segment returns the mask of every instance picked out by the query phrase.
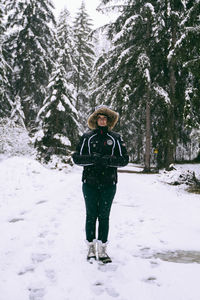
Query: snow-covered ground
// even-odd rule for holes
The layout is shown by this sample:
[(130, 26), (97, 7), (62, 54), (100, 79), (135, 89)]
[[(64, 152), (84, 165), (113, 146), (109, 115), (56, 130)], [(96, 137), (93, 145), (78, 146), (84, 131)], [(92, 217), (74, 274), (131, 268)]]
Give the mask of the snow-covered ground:
[[(118, 188), (111, 213), (108, 252), (113, 260), (112, 264), (101, 266), (96, 263), (92, 265), (86, 262), (86, 248), (84, 228), (85, 216), (85, 208), (81, 190), (81, 174), (82, 168), (77, 167), (71, 168), (68, 172), (52, 170), (45, 168), (31, 158), (19, 157), (14, 157), (0, 160), (0, 226), (1, 230), (0, 253), (0, 300), (109, 300), (115, 298), (121, 300), (199, 300), (200, 294), (200, 287), (199, 283), (200, 271), (200, 195), (191, 194), (186, 192), (183, 186), (171, 186), (165, 183), (166, 174), (157, 174), (151, 175), (128, 173), (119, 173), (119, 181)], [(199, 165), (178, 166), (178, 170), (187, 168), (194, 169), (200, 174)]]

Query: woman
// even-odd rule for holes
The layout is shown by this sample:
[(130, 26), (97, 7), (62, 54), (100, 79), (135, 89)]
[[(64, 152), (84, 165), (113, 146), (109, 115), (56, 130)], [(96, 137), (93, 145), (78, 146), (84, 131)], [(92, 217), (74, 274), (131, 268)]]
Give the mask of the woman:
[[(74, 164), (75, 163), (84, 167), (82, 176), (83, 188), (82, 186), (86, 209), (86, 238), (88, 245), (88, 252), (87, 259), (89, 260), (96, 259), (98, 254), (98, 259), (104, 263), (110, 263), (111, 259), (106, 252), (107, 241), (109, 229), (109, 218), (111, 206), (116, 192), (117, 176), (117, 167), (122, 167), (128, 164), (129, 159), (125, 145), (120, 135), (111, 131), (117, 123), (119, 116), (116, 112), (105, 106), (100, 106), (92, 113), (88, 119), (88, 126), (91, 130), (83, 135), (77, 147), (76, 151), (73, 155)], [(97, 219), (98, 221), (98, 237), (96, 242), (96, 231)], [(97, 246), (97, 254), (96, 251), (96, 244)]]

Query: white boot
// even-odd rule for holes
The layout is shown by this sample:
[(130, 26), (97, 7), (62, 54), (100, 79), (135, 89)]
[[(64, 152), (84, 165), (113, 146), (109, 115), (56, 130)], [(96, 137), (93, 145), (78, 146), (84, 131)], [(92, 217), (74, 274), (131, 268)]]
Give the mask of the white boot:
[(101, 262), (106, 263), (111, 263), (112, 261), (111, 259), (106, 252), (106, 250), (108, 242), (105, 243), (101, 243), (103, 242), (98, 240), (97, 248), (98, 250), (98, 258)]
[(91, 242), (86, 241), (88, 246), (88, 249), (87, 260), (90, 260), (95, 259), (96, 261), (96, 240), (94, 240)]

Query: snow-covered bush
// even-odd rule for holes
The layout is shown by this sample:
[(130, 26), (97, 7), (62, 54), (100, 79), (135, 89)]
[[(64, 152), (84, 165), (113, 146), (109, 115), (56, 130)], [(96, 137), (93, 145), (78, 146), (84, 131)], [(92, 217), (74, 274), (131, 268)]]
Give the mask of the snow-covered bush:
[(71, 155), (51, 155), (50, 160), (48, 162), (44, 159), (40, 157), (40, 159), (41, 163), (45, 164), (48, 168), (52, 169), (63, 170), (70, 170), (71, 167), (73, 163), (72, 164), (72, 160)]
[(176, 170), (176, 168), (173, 169), (173, 170), (169, 172), (165, 171), (164, 172), (162, 175), (162, 180), (167, 183), (171, 185), (179, 185), (184, 184), (190, 186), (192, 186), (198, 184), (198, 181), (200, 184), (200, 182), (197, 178), (194, 171), (188, 170)]
[[(68, 169), (73, 165), (72, 158), (72, 154), (70, 150), (66, 147), (71, 145), (69, 140), (68, 138), (58, 134), (53, 136), (55, 140), (55, 141), (59, 142), (59, 139), (61, 139), (60, 143), (62, 142), (61, 146), (63, 146), (62, 148), (55, 145), (57, 144), (57, 143), (53, 145), (52, 143), (47, 146), (45, 145), (42, 146), (42, 151), (38, 152), (36, 146), (36, 158), (43, 164), (48, 168), (53, 169), (63, 170), (67, 168)], [(32, 143), (35, 145), (43, 139), (45, 135), (43, 130), (39, 129), (34, 135), (32, 139)]]
[(29, 137), (28, 132), (23, 126), (18, 125), (13, 121), (8, 118), (4, 118), (0, 119), (0, 154), (3, 155), (1, 154), (8, 156), (8, 157), (16, 155), (30, 155), (34, 153), (34, 149), (32, 145)]

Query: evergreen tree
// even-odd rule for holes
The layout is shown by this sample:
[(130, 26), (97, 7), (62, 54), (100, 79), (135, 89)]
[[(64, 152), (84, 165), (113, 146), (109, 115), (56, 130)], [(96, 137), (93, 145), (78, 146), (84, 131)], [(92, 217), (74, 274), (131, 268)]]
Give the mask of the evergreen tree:
[[(185, 28), (185, 32), (177, 44), (177, 51), (180, 52), (183, 69), (182, 74), (184, 86), (184, 104), (181, 106), (183, 107), (181, 113), (182, 113), (183, 125), (179, 135), (179, 144), (182, 143), (182, 151), (181, 156), (183, 157), (186, 148), (188, 154), (186, 159), (194, 159), (193, 155), (196, 153), (195, 148), (199, 149), (199, 141), (195, 138), (194, 131), (198, 132), (199, 127), (200, 123), (200, 107), (199, 103), (200, 95), (200, 80), (199, 78), (200, 60), (200, 3), (199, 1), (185, 1), (186, 13), (183, 22)], [(198, 150), (199, 156), (200, 158), (200, 151)], [(179, 153), (175, 154), (178, 155)]]
[(69, 11), (66, 8), (61, 11), (58, 22), (57, 27), (57, 37), (58, 43), (57, 48), (58, 46), (61, 52), (62, 50), (62, 60), (61, 62), (64, 68), (65, 68), (68, 84), (70, 83), (73, 84), (73, 78), (74, 74), (76, 71), (74, 60), (75, 55), (74, 54), (73, 34), (73, 30), (71, 24), (71, 19)]
[[(155, 38), (156, 25), (155, 18), (155, 0), (147, 4), (146, 1), (129, 1), (120, 7), (122, 12), (115, 22), (115, 23), (109, 26), (108, 38), (112, 40), (112, 46), (105, 61), (101, 64), (96, 66), (98, 75), (101, 83), (97, 90), (97, 101), (105, 100), (107, 104), (112, 106), (121, 114), (120, 122), (120, 126), (129, 143), (132, 141), (130, 148), (135, 149), (135, 153), (137, 157), (143, 153), (140, 142), (144, 140), (144, 135), (146, 132), (146, 146), (142, 145), (146, 152), (145, 167), (147, 171), (150, 169), (150, 145), (151, 141), (150, 130), (150, 109), (153, 90), (153, 84), (156, 78), (154, 69), (155, 63), (155, 47), (156, 43)], [(132, 139), (132, 135), (136, 136), (138, 135), (137, 141)], [(142, 127), (139, 120), (147, 125)], [(140, 147), (136, 146), (138, 141)], [(146, 118), (143, 117), (146, 113)]]
[(6, 0), (8, 38), (5, 45), (8, 54), (8, 58), (13, 69), (11, 76), (12, 91), (14, 95), (18, 95), (21, 99), (22, 103), (22, 107), (25, 115), (25, 121), (28, 126), (34, 125), (36, 116), (43, 102), (45, 95), (45, 88), (48, 82), (50, 72), (52, 68), (52, 61), (51, 57), (54, 34), (52, 30), (52, 24), (56, 24), (52, 13), (53, 5), (50, 0), (26, 0), (18, 1)]
[[(199, 10), (199, 1), (180, 1), (169, 0), (158, 4), (158, 18), (161, 25), (158, 28), (158, 42), (160, 57), (160, 65), (158, 65), (158, 81), (168, 100), (165, 107), (165, 111), (162, 112), (163, 117), (161, 121), (166, 127), (160, 126), (160, 132), (157, 140), (161, 141), (160, 153), (163, 157), (164, 163), (166, 167), (167, 167), (176, 160), (176, 149), (180, 141), (187, 142), (189, 137), (189, 131), (184, 126), (184, 114), (186, 117), (189, 106), (189, 92), (197, 78), (193, 71), (187, 70), (184, 66), (186, 64), (186, 52), (191, 57), (195, 58), (194, 56), (198, 57), (198, 43), (191, 43), (191, 37), (190, 30), (187, 26), (188, 21), (193, 27), (198, 27), (199, 22), (198, 17), (194, 17)], [(194, 102), (190, 104), (190, 110), (194, 112)]]
[(40, 124), (41, 130), (37, 133), (36, 137), (36, 142), (35, 144), (41, 158), (48, 162), (52, 157), (52, 155), (57, 155), (61, 157), (65, 162), (70, 162), (70, 158), (71, 150), (74, 150), (79, 136), (79, 126), (77, 121), (78, 117), (78, 113), (75, 107), (75, 102), (73, 98), (66, 79), (67, 77), (65, 69), (61, 63), (63, 59), (62, 55), (63, 51), (60, 51), (58, 61), (56, 64), (49, 83), (48, 88), (48, 95), (45, 100), (43, 106), (39, 112), (38, 117)]
[[(92, 74), (92, 70), (94, 61), (94, 46), (91, 40), (90, 34), (92, 29), (91, 26), (91, 21), (86, 11), (84, 2), (82, 2), (81, 6), (75, 18), (74, 23), (73, 29), (74, 33), (74, 43), (75, 49), (74, 47), (75, 59), (75, 66), (76, 70), (74, 74), (74, 82), (76, 93), (76, 107), (78, 111), (81, 109), (82, 116), (84, 116), (90, 107), (89, 100), (90, 96), (88, 92), (89, 90), (89, 86)], [(83, 125), (85, 122), (84, 117), (83, 119)]]
[(187, 129), (199, 128), (200, 120), (200, 107), (199, 103), (200, 95), (200, 79), (199, 75), (200, 65), (200, 11), (200, 1), (186, 1), (186, 16), (183, 22), (186, 29), (185, 34), (181, 37), (181, 42), (177, 45), (181, 54), (183, 69), (186, 78), (185, 85), (185, 91), (184, 115), (184, 123)]
[(3, 23), (4, 9), (3, 4), (1, 0), (0, 1), (0, 117), (10, 117), (11, 103), (9, 95), (9, 84), (7, 76), (7, 72), (9, 68), (8, 64), (7, 63), (4, 58), (3, 51), (3, 47), (5, 28)]
[[(175, 159), (176, 148), (181, 138), (187, 141), (190, 132), (184, 128), (184, 119), (188, 118), (188, 111), (196, 116), (195, 120), (199, 119), (199, 114), (195, 114), (195, 109), (199, 110), (198, 98), (199, 84), (198, 68), (199, 56), (199, 39), (195, 39), (195, 35), (199, 36), (199, 1), (176, 1), (172, 0), (160, 1), (137, 1), (129, 0), (120, 6), (121, 13), (114, 23), (109, 26), (109, 38), (112, 42), (113, 46), (108, 53), (98, 60), (96, 71), (99, 84), (95, 90), (97, 102), (104, 101), (118, 110), (121, 115), (121, 127), (128, 141), (132, 143), (132, 148), (141, 149), (141, 142), (144, 146), (144, 123), (149, 124), (151, 119), (152, 146), (159, 149), (158, 158), (158, 163), (168, 167)], [(103, 4), (111, 5), (113, 1), (103, 0)], [(146, 123), (143, 116), (150, 110), (152, 119), (149, 118), (150, 114), (146, 114)], [(138, 142), (136, 137), (139, 133)], [(149, 165), (146, 161), (145, 167)]]

